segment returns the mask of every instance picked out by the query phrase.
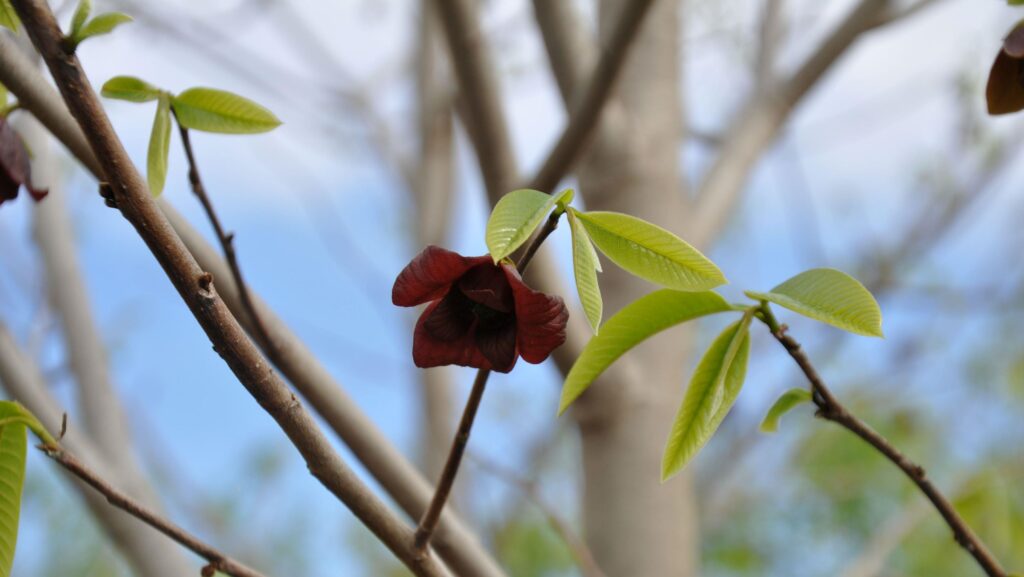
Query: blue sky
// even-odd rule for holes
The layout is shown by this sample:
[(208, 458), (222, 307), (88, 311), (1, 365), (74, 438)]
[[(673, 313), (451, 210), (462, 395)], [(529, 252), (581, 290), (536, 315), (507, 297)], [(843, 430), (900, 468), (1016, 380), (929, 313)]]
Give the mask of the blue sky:
[[(247, 71), (271, 87), (227, 71), (196, 52), (221, 48), (216, 40), (188, 49), (139, 22), (83, 46), (80, 55), (95, 86), (117, 74), (134, 74), (173, 91), (200, 84), (234, 90), (270, 106), (286, 123), (271, 134), (244, 138), (199, 134), (193, 138), (206, 183), (228, 228), (237, 232), (238, 251), (250, 284), (313, 350), (360, 404), (397, 444), (413, 454), (417, 435), (417, 371), (409, 359), (411, 312), (390, 306), (390, 285), (397, 271), (420, 249), (411, 243), (406, 193), (369, 149), (359, 122), (330, 109), (317, 112), (317, 93), (299, 80), (313, 78), (317, 66), (275, 31), (280, 19), (242, 17), (234, 40), (298, 77), (278, 80), (257, 69)], [(736, 298), (741, 288), (766, 288), (809, 266), (845, 266), (901, 223), (915, 171), (948, 155), (953, 119), (952, 80), (964, 69), (981, 79), (1014, 13), (994, 0), (947, 0), (909, 24), (874, 33), (854, 50), (801, 107), (781, 141), (754, 176), (736, 229), (712, 253), (735, 285), (724, 292)], [(211, 494), (221, 494), (244, 482), (234, 464), (263, 447), (280, 448), (290, 471), (281, 486), (285, 506), (268, 514), (288, 517), (297, 507), (316, 530), (308, 548), (333, 560), (314, 575), (336, 575), (339, 567), (355, 567), (351, 550), (337, 545), (351, 516), (311, 479), (274, 424), (229, 373), (130, 226), (98, 200), (92, 179), (67, 161), (64, 181), (79, 241), (79, 253), (97, 318), (109, 348), (115, 381), (134, 422), (165, 449), (181, 475)], [(296, 4), (351, 78), (367, 89), (396, 131), (399, 149), (411, 151), (409, 83), (401, 80), (413, 30), (413, 2)], [(508, 115), (522, 167), (536, 167), (565, 121), (524, 2), (501, 1), (489, 9), (487, 23), (498, 46)], [(520, 365), (513, 374), (492, 379), (472, 448), (513, 466), (523, 458), (523, 448), (553, 429), (558, 383), (553, 367)], [(753, 16), (737, 9), (727, 20), (698, 23), (687, 30), (687, 96), (694, 125), (717, 131), (744, 94), (735, 48), (714, 34), (718, 23), (729, 31)], [(23, 200), (0, 209), (0, 242), (12, 247), (0, 257), (0, 314), (24, 340), (34, 319), (39, 273), (27, 226), (29, 204)], [(977, 217), (989, 225), (972, 228), (942, 253), (968, 261), (967, 280), (994, 274), (992, 258), (975, 258), (976, 247), (991, 247), (1010, 234), (1020, 240), (1010, 215), (1020, 213), (1020, 195), (1007, 183)], [(461, 141), (457, 208), (450, 248), (482, 255), (486, 210), (471, 153)], [(111, 101), (107, 108), (130, 154), (143, 167), (153, 107)], [(187, 188), (179, 142), (175, 134), (165, 196), (204, 232), (209, 228)], [(27, 575), (45, 551), (29, 508), (15, 575)], [(879, 355), (911, 325), (912, 313), (886, 310), (890, 340), (857, 345), (859, 355)], [(201, 13), (215, 23), (218, 14), (234, 17), (235, 2), (192, 3), (178, 0), (158, 9)], [(784, 55), (784, 64), (800, 59), (814, 37), (844, 11), (832, 4), (813, 20), (813, 32)], [(777, 390), (751, 387), (738, 410), (755, 423)], [(788, 224), (805, 211), (815, 215), (822, 250), (808, 248), (807, 233)], [(59, 369), (62, 353), (52, 332), (44, 340), (40, 357), (44, 368)], [(478, 500), (485, 508), (507, 489), (485, 483)], [(59, 370), (53, 388), (71, 405), (71, 382)], [(30, 462), (30, 478), (49, 474), (49, 465), (36, 455)], [(685, 151), (686, 161), (699, 170), (708, 159), (698, 148)], [(547, 249), (568, 254), (567, 231), (562, 230)], [(986, 120), (1000, 131), (1013, 126), (1013, 120)], [(324, 134), (323, 126), (336, 126), (346, 140)], [(459, 370), (459, 381), (468, 385), (471, 372)], [(573, 488), (554, 484), (551, 491), (564, 494)]]

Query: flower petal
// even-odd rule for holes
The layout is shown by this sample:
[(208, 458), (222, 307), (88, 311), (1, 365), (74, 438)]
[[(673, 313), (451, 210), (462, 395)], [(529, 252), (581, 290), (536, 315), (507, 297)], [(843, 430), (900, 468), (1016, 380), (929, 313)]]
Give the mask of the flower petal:
[(508, 265), (502, 265), (514, 295), (517, 330), (517, 342), (519, 354), (528, 362), (536, 364), (546, 359), (552, 351), (565, 343), (568, 312), (561, 297), (548, 295), (530, 288), (524, 283), (515, 268)]
[(516, 325), (511, 318), (506, 323), (490, 328), (477, 327), (475, 337), (477, 345), (482, 354), (489, 360), (495, 371), (505, 373), (510, 372), (517, 361), (516, 338)]
[(446, 296), (430, 308), (430, 314), (424, 314), (424, 329), (432, 336), (440, 341), (449, 342), (457, 340), (465, 336), (472, 327), (474, 319), (471, 308), (472, 304), (462, 293), (456, 290), (451, 290)]
[(490, 261), (490, 256), (485, 256), (468, 258), (451, 251), (432, 245), (418, 254), (399, 274), (393, 287), (392, 300), (395, 305), (409, 307), (440, 299), (447, 293), (450, 286), (470, 269), (482, 263)]
[(479, 303), (493, 310), (507, 313), (511, 313), (514, 309), (514, 301), (511, 289), (502, 268), (494, 264), (489, 258), (486, 263), (478, 265), (466, 272), (459, 281), (458, 285), (461, 292), (474, 302)]
[(414, 330), (413, 343), (413, 358), (415, 365), (421, 368), (427, 368), (453, 364), (491, 370), (492, 365), (479, 349), (473, 329), (469, 330), (459, 338), (449, 341), (439, 339), (432, 335), (425, 327), (426, 322), (440, 305), (441, 301), (436, 301), (427, 307), (419, 319)]

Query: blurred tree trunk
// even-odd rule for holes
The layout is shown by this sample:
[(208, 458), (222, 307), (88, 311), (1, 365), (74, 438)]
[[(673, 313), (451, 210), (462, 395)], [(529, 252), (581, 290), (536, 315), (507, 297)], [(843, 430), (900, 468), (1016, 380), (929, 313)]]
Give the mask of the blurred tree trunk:
[[(686, 473), (663, 485), (659, 480), (662, 449), (681, 397), (687, 347), (685, 333), (675, 330), (653, 339), (630, 354), (637, 372), (630, 382), (598, 381), (580, 401), (574, 416), (579, 420), (583, 450), (585, 492), (583, 510), (586, 539), (600, 566), (611, 577), (642, 576), (687, 577), (697, 573), (698, 538), (692, 480)], [(588, 209), (621, 211), (643, 218), (685, 236), (681, 227), (686, 211), (679, 164), (682, 120), (680, 106), (680, 3), (666, 0), (655, 5), (631, 53), (618, 88), (616, 106), (606, 111), (598, 138), (580, 168), (579, 176)], [(607, 316), (651, 290), (650, 285), (612, 266), (606, 266), (601, 278)], [(604, 43), (629, 0), (603, 0), (600, 6), (600, 37)]]

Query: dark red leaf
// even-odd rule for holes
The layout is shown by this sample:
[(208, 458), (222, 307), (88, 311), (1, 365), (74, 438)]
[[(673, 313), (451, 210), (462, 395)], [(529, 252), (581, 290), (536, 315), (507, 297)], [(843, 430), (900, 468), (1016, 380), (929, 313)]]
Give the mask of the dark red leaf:
[(1024, 60), (1014, 58), (1001, 50), (997, 56), (990, 73), (986, 90), (986, 97), (989, 114), (996, 115), (1013, 113), (1024, 109)]
[(530, 289), (522, 280), (518, 272), (512, 266), (502, 265), (514, 294), (516, 314), (518, 350), (520, 355), (528, 362), (536, 364), (546, 359), (552, 351), (565, 343), (568, 312), (561, 298)]
[(397, 278), (393, 287), (392, 300), (395, 305), (409, 307), (440, 299), (447, 293), (451, 285), (474, 266), (490, 261), (490, 256), (468, 258), (436, 246), (430, 245), (414, 258), (401, 272)]

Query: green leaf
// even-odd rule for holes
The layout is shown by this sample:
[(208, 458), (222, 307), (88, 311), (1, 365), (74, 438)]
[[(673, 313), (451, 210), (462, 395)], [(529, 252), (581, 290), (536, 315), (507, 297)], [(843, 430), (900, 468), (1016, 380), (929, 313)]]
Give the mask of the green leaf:
[(179, 124), (189, 129), (215, 133), (236, 134), (249, 134), (266, 132), (279, 126), (281, 122), (272, 112), (253, 101), (229, 92), (207, 88), (192, 88), (174, 97), (172, 103)]
[(13, 563), (17, 539), (22, 490), (24, 481), (27, 445), (27, 428), (20, 415), (20, 406), (10, 402), (0, 402), (0, 577), (9, 577)]
[(560, 201), (574, 194), (571, 188), (554, 195), (530, 189), (520, 189), (504, 195), (495, 206), (487, 223), (485, 238), (489, 251), (495, 263), (508, 256), (527, 241), (543, 220)]
[(785, 414), (795, 407), (812, 400), (812, 394), (808, 390), (799, 388), (793, 388), (782, 394), (775, 402), (769, 410), (760, 426), (760, 431), (764, 433), (772, 433), (777, 431), (780, 418)]
[(594, 333), (598, 335), (603, 309), (603, 304), (597, 277), (597, 273), (601, 271), (600, 261), (585, 229), (579, 221), (575, 210), (570, 208), (567, 213), (572, 238), (574, 273), (577, 291), (587, 319), (591, 326)]
[(11, 4), (10, 0), (0, 0), (0, 26), (5, 27), (17, 33), (20, 23), (20, 21), (15, 10)]
[(655, 334), (678, 324), (703, 316), (732, 310), (729, 304), (718, 294), (711, 292), (686, 292), (663, 289), (644, 296), (625, 307), (605, 322), (600, 333), (588, 342), (566, 378), (561, 395), (559, 414), (563, 413), (573, 401), (589, 387), (591, 383), (616, 360), (639, 343)]
[(728, 326), (715, 340), (704, 355), (690, 380), (681, 406), (672, 427), (662, 460), (662, 481), (667, 480), (681, 469), (694, 457), (713, 435), (733, 405), (744, 382), (749, 351), (749, 326), (752, 316), (748, 313), (739, 321)]
[(166, 179), (171, 131), (170, 108), (169, 100), (166, 96), (160, 98), (155, 117), (149, 145), (147, 163), (147, 179), (151, 194), (155, 197), (162, 193)]
[(79, 42), (91, 37), (107, 34), (122, 24), (134, 21), (132, 17), (126, 14), (119, 12), (108, 12), (100, 15), (88, 22), (74, 38)]
[(162, 93), (160, 89), (138, 78), (129, 76), (117, 76), (108, 80), (101, 89), (101, 93), (104, 97), (134, 102), (145, 102), (158, 99)]
[(7, 89), (4, 85), (0, 84), (0, 108), (6, 107), (9, 99), (9, 94)]
[(620, 267), (635, 275), (657, 284), (680, 291), (699, 291), (713, 288), (727, 282), (718, 267), (692, 246), (668, 231), (640, 219), (625, 214), (610, 212), (586, 212), (577, 215), (597, 247)]
[(873, 296), (860, 282), (845, 273), (834, 269), (822, 268), (805, 271), (795, 276), (765, 293), (749, 291), (745, 293), (750, 298), (772, 302), (808, 317), (857, 334), (868, 336), (883, 337), (881, 311)]
[(75, 39), (81, 39), (81, 31), (91, 12), (92, 6), (92, 0), (80, 0), (72, 18), (69, 36)]

